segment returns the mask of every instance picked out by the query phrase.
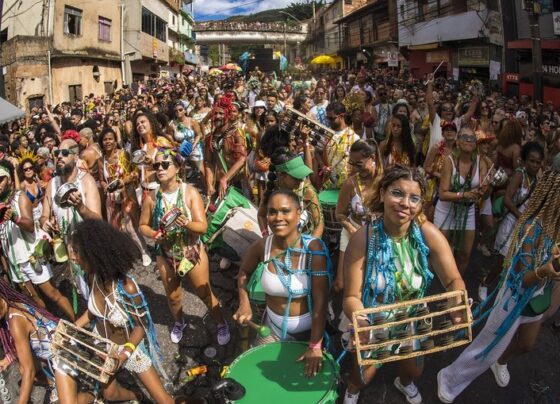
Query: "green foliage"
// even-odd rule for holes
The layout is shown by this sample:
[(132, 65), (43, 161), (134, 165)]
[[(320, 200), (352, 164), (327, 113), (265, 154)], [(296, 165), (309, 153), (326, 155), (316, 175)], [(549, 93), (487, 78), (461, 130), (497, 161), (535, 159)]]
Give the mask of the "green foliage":
[(210, 65), (217, 65), (219, 62), (219, 54), (218, 45), (209, 45), (208, 48), (208, 57), (211, 61)]
[(242, 15), (233, 16), (227, 19), (229, 21), (258, 22), (275, 22), (284, 21), (290, 24), (297, 24), (297, 22), (285, 14), (281, 13), (281, 11), (287, 12), (299, 20), (302, 21), (309, 19), (313, 17), (313, 3), (315, 3), (316, 12), (325, 4), (325, 0), (313, 1), (306, 0), (305, 2), (294, 2), (282, 9), (276, 9), (268, 10), (253, 14), (244, 16)]

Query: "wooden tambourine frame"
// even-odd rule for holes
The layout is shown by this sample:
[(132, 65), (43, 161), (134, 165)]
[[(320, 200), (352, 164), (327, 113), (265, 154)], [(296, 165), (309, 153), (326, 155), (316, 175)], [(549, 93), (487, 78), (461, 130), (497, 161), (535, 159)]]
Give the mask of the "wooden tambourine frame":
[[(113, 375), (118, 365), (117, 357), (119, 346), (110, 340), (88, 331), (64, 320), (60, 320), (56, 329), (52, 337), (51, 351), (57, 360), (105, 385)], [(104, 362), (101, 365), (90, 360), (77, 351), (71, 348), (77, 345), (94, 354)], [(89, 344), (80, 339), (78, 335), (83, 335), (100, 342), (100, 345)], [(62, 355), (61, 352), (66, 352), (76, 359), (72, 360)], [(106, 350), (99, 349), (107, 347)]]
[[(430, 296), (424, 298), (377, 306), (373, 308), (359, 310), (353, 313), (352, 319), (354, 330), (356, 354), (359, 366), (374, 365), (427, 355), (468, 344), (472, 341), (472, 316), (466, 290), (460, 290)], [(358, 336), (362, 332), (380, 331), (415, 322), (432, 319), (432, 327), (434, 324), (433, 319), (452, 313), (463, 310), (465, 321), (459, 324), (454, 324), (444, 329), (435, 329), (419, 334), (413, 334), (407, 337), (388, 339), (382, 342), (362, 344)], [(431, 304), (445, 300), (449, 301), (449, 308), (442, 310), (430, 310), (429, 314), (418, 316), (409, 316), (401, 320), (390, 321), (364, 326), (358, 326), (358, 318), (363, 318), (376, 313), (393, 312), (409, 307)], [(464, 336), (445, 345), (437, 346), (435, 339), (433, 348), (416, 350), (403, 354), (391, 354), (384, 358), (363, 357), (365, 353), (383, 348), (390, 350), (392, 346), (406, 341), (421, 340), (442, 336), (446, 334), (456, 337), (462, 329)], [(461, 298), (461, 303), (455, 304), (456, 298)]]
[[(286, 107), (284, 116), (279, 126), (289, 133), (295, 133), (297, 130), (301, 121), (310, 128), (311, 132), (310, 138), (315, 139), (318, 135), (317, 146), (322, 151), (329, 142), (330, 142), (335, 133), (333, 129), (327, 127), (294, 109), (289, 107)], [(294, 126), (290, 125), (290, 121), (295, 121)]]

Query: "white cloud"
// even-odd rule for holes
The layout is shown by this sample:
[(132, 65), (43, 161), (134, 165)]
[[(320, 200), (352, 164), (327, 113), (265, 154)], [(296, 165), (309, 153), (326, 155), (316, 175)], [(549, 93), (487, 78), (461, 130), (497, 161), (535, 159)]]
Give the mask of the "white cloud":
[(213, 15), (218, 18), (222, 18), (225, 16), (252, 14), (258, 12), (271, 9), (283, 8), (293, 2), (295, 0), (210, 0), (194, 0), (194, 8), (195, 16), (204, 16), (204, 19), (211, 19)]

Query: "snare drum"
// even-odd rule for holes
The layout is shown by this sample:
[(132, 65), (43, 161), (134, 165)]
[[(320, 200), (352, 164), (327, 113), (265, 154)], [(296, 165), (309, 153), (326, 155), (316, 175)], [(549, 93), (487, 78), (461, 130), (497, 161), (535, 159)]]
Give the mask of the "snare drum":
[(261, 238), (260, 230), (257, 218), (257, 209), (249, 200), (233, 187), (230, 187), (225, 198), (219, 203), (215, 212), (208, 215), (208, 231), (201, 237), (202, 243), (209, 244), (211, 250), (214, 242), (219, 236), (226, 245), (231, 247), (227, 250), (237, 257), (225, 257), (234, 261), (240, 261), (245, 252), (251, 244)]
[(320, 192), (318, 196), (319, 201), (322, 207), (324, 219), (325, 230), (332, 232), (340, 232), (342, 229), (342, 225), (337, 221), (335, 212), (339, 196), (340, 190), (336, 189), (331, 190), (325, 190)]
[(307, 378), (304, 374), (305, 362), (295, 362), (308, 349), (307, 344), (302, 342), (275, 342), (253, 348), (236, 358), (230, 366), (226, 377), (232, 378), (245, 388), (247, 394), (235, 403), (252, 403), (265, 402), (269, 404), (302, 404), (317, 403), (326, 404), (335, 403), (337, 398), (337, 382), (339, 370), (339, 366), (329, 353), (324, 353), (322, 370), (315, 377)]

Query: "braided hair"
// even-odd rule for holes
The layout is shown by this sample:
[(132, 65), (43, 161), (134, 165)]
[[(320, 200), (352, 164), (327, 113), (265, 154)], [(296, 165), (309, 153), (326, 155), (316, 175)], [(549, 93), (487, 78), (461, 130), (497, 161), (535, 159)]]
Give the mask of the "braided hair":
[(275, 167), (276, 166), (283, 164), (297, 157), (298, 155), (294, 153), (289, 151), (287, 147), (280, 147), (271, 155), (271, 163), (267, 179), (266, 190), (263, 197), (264, 205), (268, 204), (268, 202), (271, 196), (276, 189), (276, 182), (278, 178)]
[[(8, 307), (15, 307), (19, 304), (30, 306), (34, 311), (34, 317), (37, 318), (41, 317), (56, 322), (60, 320), (44, 308), (39, 306), (29, 297), (17, 291), (6, 281), (0, 277), (0, 298), (6, 301)], [(17, 351), (11, 334), (8, 328), (8, 319), (6, 316), (5, 321), (0, 322), (0, 339), (5, 355), (9, 355), (14, 358), (17, 358)]]
[[(527, 203), (527, 207), (517, 222), (506, 260), (508, 263), (517, 252), (516, 247), (521, 238), (521, 245), (523, 241), (529, 234), (530, 226), (524, 226), (530, 220), (538, 221), (543, 228), (544, 234), (552, 239), (557, 244), (560, 239), (560, 153), (555, 156), (552, 167), (546, 170), (538, 182)], [(537, 250), (545, 250), (545, 237), (538, 237), (538, 243)]]

